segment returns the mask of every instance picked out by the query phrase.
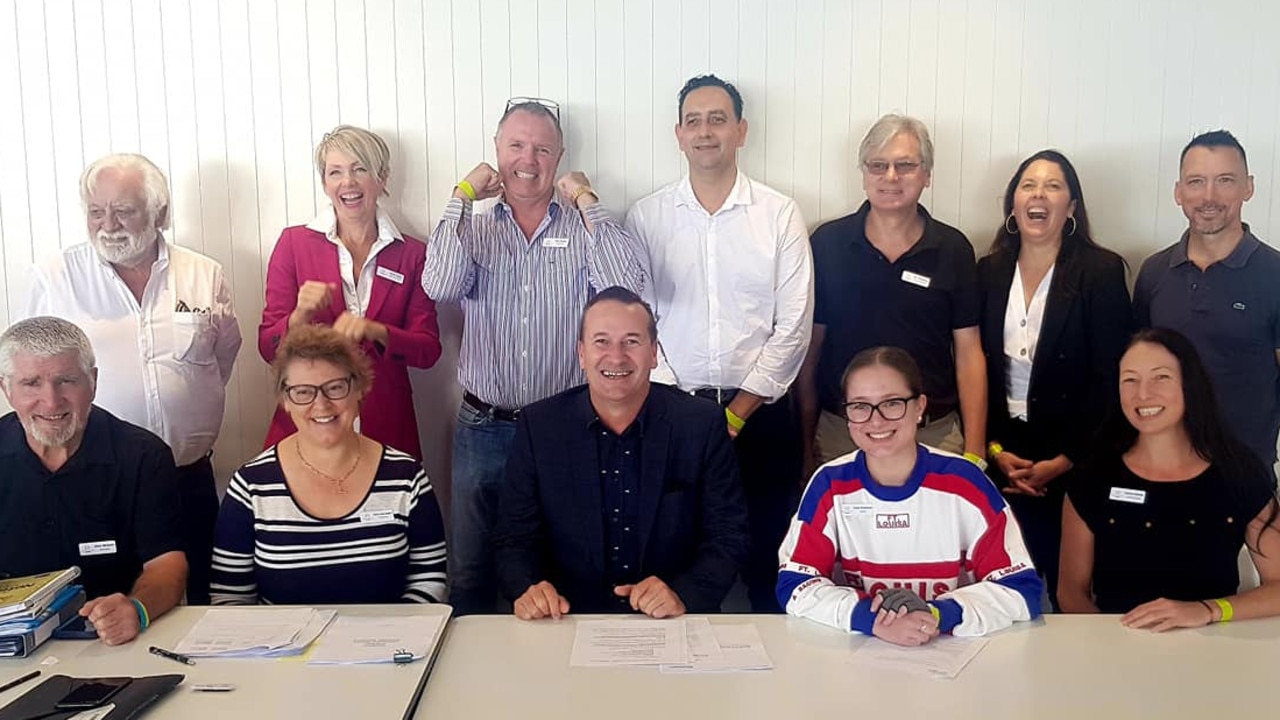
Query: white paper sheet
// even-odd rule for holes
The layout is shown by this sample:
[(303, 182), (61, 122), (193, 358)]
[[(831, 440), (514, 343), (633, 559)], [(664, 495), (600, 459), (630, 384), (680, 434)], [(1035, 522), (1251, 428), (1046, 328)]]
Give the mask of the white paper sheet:
[(713, 632), (712, 636), (719, 650), (718, 658), (711, 654), (700, 656), (694, 652), (692, 662), (685, 664), (664, 664), (660, 670), (664, 673), (713, 673), (769, 670), (773, 667), (757, 628), (754, 624), (740, 624), (724, 625), (718, 624), (710, 626)]
[(416, 615), (399, 617), (374, 617), (342, 616), (326, 631), (308, 660), (308, 664), (361, 664), (393, 662), (393, 655), (401, 650), (411, 653), (415, 661), (425, 658), (445, 618), (438, 615)]
[(570, 662), (574, 667), (603, 667), (637, 665), (654, 665), (689, 662), (689, 650), (685, 620), (635, 620), (610, 620), (578, 621)]
[(301, 653), (336, 615), (335, 610), (319, 611), (312, 608), (259, 608), (255, 609), (213, 608), (207, 611), (173, 650), (178, 653), (194, 657), (281, 656)]
[(958, 638), (944, 634), (921, 647), (903, 647), (874, 638), (869, 639), (850, 656), (854, 663), (893, 669), (928, 677), (948, 679), (954, 679), (963, 669), (989, 642), (989, 638)]

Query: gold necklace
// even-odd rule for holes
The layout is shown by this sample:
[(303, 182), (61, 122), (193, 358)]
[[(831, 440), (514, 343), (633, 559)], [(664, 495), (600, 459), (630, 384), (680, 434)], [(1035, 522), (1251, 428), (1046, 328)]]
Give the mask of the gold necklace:
[(337, 486), (337, 494), (347, 494), (345, 486), (345, 480), (349, 478), (353, 473), (358, 465), (362, 454), (362, 444), (357, 450), (356, 456), (350, 468), (339, 479), (320, 470), (310, 463), (302, 453), (300, 443), (295, 435), (295, 449), (300, 459), (308, 470), (328, 480)]

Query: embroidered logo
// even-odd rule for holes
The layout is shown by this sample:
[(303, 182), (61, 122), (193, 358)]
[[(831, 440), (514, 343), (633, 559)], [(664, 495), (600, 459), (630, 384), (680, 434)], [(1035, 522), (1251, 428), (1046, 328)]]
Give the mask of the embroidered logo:
[(875, 525), (877, 529), (905, 529), (910, 528), (910, 513), (895, 513), (893, 514), (877, 514), (875, 517)]
[(1246, 309), (1246, 305), (1240, 302), (1236, 302), (1231, 306), (1236, 310), (1243, 311)]

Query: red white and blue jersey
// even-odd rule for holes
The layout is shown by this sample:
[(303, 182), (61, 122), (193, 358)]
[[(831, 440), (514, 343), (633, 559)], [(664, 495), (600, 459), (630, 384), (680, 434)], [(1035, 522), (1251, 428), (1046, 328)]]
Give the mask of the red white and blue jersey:
[(882, 588), (908, 588), (939, 610), (940, 630), (959, 636), (980, 636), (1039, 616), (1043, 583), (1035, 571), (1012, 512), (996, 487), (977, 467), (963, 458), (920, 445), (914, 470), (904, 487), (882, 486), (872, 479), (860, 450), (820, 467), (810, 481), (781, 549), (777, 597), (788, 613), (840, 628), (870, 634), (875, 616), (870, 610), (871, 600)]

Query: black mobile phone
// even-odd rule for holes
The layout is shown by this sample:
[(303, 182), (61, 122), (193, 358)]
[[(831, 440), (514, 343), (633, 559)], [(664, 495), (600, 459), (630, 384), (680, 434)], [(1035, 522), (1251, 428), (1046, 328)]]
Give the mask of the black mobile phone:
[(79, 680), (75, 681), (68, 693), (55, 704), (55, 710), (70, 710), (95, 708), (104, 704), (119, 691), (131, 683), (132, 678), (126, 677), (109, 677)]
[(87, 618), (83, 616), (76, 616), (54, 631), (52, 635), (53, 639), (95, 639), (98, 637), (95, 629), (93, 625), (88, 623)]

